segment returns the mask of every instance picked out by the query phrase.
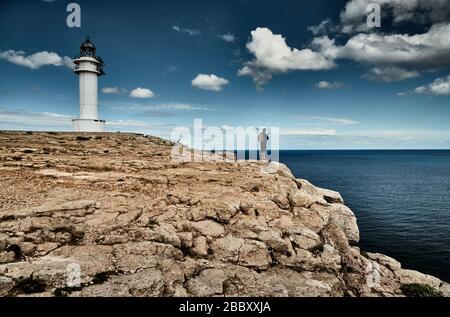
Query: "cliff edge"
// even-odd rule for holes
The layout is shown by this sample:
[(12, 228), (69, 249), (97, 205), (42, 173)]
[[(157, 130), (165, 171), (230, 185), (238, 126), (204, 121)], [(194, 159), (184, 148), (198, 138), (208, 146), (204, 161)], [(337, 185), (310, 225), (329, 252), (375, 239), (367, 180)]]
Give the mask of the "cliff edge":
[(214, 154), (209, 163), (177, 163), (171, 159), (172, 143), (158, 138), (132, 134), (96, 134), (0, 132), (0, 296), (405, 296), (412, 287), (421, 287), (444, 296), (450, 296), (450, 285), (434, 277), (402, 268), (399, 262), (387, 256), (362, 252), (356, 245), (360, 237), (356, 219), (339, 193), (314, 186), (307, 181), (295, 178), (287, 167), (281, 164), (247, 161), (226, 163), (214, 161)]

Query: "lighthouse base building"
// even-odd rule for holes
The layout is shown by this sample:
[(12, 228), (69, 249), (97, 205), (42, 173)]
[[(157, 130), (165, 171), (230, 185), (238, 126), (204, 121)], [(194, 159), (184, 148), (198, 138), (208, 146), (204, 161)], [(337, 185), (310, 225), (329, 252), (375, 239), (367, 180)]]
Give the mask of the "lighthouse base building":
[(81, 44), (79, 57), (74, 60), (75, 65), (74, 73), (79, 76), (79, 88), (80, 110), (80, 115), (78, 119), (72, 120), (74, 132), (105, 132), (105, 121), (98, 118), (98, 77), (105, 75), (103, 69), (104, 63), (100, 56), (96, 56), (96, 48), (89, 38)]
[(106, 121), (104, 120), (84, 119), (74, 119), (72, 120), (73, 126), (73, 130), (76, 132), (105, 132), (105, 125)]

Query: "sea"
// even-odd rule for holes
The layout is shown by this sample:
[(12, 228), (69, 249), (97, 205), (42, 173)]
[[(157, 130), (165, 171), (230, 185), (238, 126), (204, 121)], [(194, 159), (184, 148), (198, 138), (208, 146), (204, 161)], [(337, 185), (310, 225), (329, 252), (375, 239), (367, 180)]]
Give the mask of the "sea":
[(403, 268), (417, 270), (440, 278), (450, 283), (450, 150), (333, 150), (313, 151), (288, 150), (280, 152), (280, 161), (288, 165), (296, 178), (306, 179), (317, 186), (339, 191), (347, 204), (357, 216), (361, 239), (359, 245), (363, 251), (383, 253), (396, 259), (402, 263)]

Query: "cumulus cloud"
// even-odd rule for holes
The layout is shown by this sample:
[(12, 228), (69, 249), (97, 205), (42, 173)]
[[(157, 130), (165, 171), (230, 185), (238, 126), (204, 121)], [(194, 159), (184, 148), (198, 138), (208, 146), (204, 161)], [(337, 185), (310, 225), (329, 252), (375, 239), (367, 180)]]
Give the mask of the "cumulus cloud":
[(393, 82), (400, 81), (420, 76), (419, 72), (415, 70), (408, 70), (393, 66), (388, 67), (375, 67), (369, 70), (369, 72), (362, 77), (367, 78), (371, 80), (387, 82)]
[(145, 88), (143, 88), (139, 87), (131, 91), (130, 96), (130, 97), (135, 98), (153, 98), (156, 96), (152, 90)]
[(219, 77), (213, 74), (208, 75), (206, 74), (198, 74), (192, 81), (192, 86), (200, 89), (214, 91), (221, 91), (225, 85), (229, 84), (229, 82), (226, 78)]
[(380, 4), (382, 8), (383, 18), (394, 24), (398, 24), (408, 22), (420, 23), (424, 24), (428, 23), (432, 24), (446, 21), (450, 16), (450, 7), (447, 0), (352, 0), (347, 2), (346, 6), (340, 15), (340, 24), (341, 32), (345, 33), (364, 32), (370, 30), (367, 25), (366, 21), (367, 17), (367, 8), (369, 4), (374, 3)]
[(325, 81), (319, 81), (315, 86), (320, 89), (337, 89), (343, 87), (343, 83), (337, 82), (333, 82), (333, 83)]
[(376, 76), (393, 81), (415, 77), (419, 75), (418, 71), (423, 70), (432, 70), (445, 67), (450, 66), (450, 59), (446, 58), (450, 55), (450, 23), (434, 24), (427, 32), (415, 35), (401, 34), (393, 34), (385, 35), (377, 33), (365, 34), (367, 33), (361, 33), (351, 37), (344, 45), (337, 45), (334, 39), (331, 39), (327, 36), (315, 38), (312, 42), (312, 47), (319, 51), (321, 54), (330, 60), (343, 59), (349, 59), (363, 64), (376, 66), (376, 69), (372, 69), (371, 73)]
[(450, 65), (450, 61), (446, 58), (450, 52), (450, 38), (448, 35), (450, 31), (450, 24), (438, 24), (433, 26), (425, 33), (413, 35), (401, 34), (386, 35), (374, 34), (360, 34), (352, 37), (342, 49), (340, 53), (341, 57), (352, 59), (359, 62), (382, 64), (391, 64), (411, 66), (415, 66), (423, 68), (431, 68)]
[(442, 95), (440, 96), (445, 95), (445, 96), (450, 95), (450, 74), (449, 76), (437, 79), (429, 85), (417, 87), (415, 90), (416, 93), (421, 94), (425, 94)]
[[(328, 19), (316, 26), (307, 28), (314, 34), (319, 35), (334, 32), (347, 33), (347, 40), (342, 41), (342, 37), (330, 38), (330, 35), (318, 36), (312, 40), (310, 47), (332, 62), (342, 59), (350, 60), (371, 67), (363, 77), (372, 80), (388, 82), (395, 82), (417, 77), (424, 71), (432, 71), (445, 68), (450, 66), (450, 38), (447, 34), (450, 34), (450, 7), (447, 0), (349, 0), (340, 16), (340, 22), (336, 26)], [(372, 3), (379, 3), (382, 7), (383, 21), (392, 20), (387, 24), (395, 26), (400, 23), (406, 22), (421, 23), (430, 27), (425, 31), (417, 34), (387, 33), (378, 32), (367, 33), (367, 6)]]
[(238, 75), (245, 76), (251, 76), (257, 85), (261, 86), (270, 81), (273, 75), (296, 70), (320, 70), (333, 68), (335, 64), (319, 52), (315, 52), (308, 48), (302, 49), (292, 48), (287, 45), (286, 40), (282, 35), (272, 33), (271, 29), (258, 27), (251, 32), (251, 39), (246, 46), (250, 53), (254, 54), (254, 59), (245, 63), (243, 68), (239, 70)]
[(126, 89), (117, 87), (104, 87), (102, 90), (103, 93), (106, 94), (119, 94), (126, 93), (127, 91)]
[(0, 59), (8, 61), (8, 62), (35, 70), (47, 65), (60, 66), (65, 66), (72, 69), (74, 68), (74, 65), (72, 59), (66, 56), (61, 57), (57, 53), (45, 51), (39, 52), (29, 55), (28, 55), (23, 51), (8, 50), (6, 51), (0, 51)]
[(331, 20), (332, 19), (325, 19), (317, 25), (308, 26), (307, 29), (314, 35), (321, 35), (328, 34), (328, 33), (336, 31), (336, 27), (333, 24)]
[(236, 39), (235, 35), (229, 32), (228, 32), (225, 34), (219, 35), (220, 38), (227, 42), (233, 43)]

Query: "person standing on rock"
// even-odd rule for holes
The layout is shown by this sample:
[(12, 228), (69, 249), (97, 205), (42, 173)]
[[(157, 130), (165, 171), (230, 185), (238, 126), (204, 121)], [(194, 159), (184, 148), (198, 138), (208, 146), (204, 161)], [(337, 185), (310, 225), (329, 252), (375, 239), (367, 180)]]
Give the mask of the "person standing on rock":
[(264, 128), (262, 132), (258, 135), (258, 139), (260, 147), (260, 160), (267, 160), (267, 143), (269, 139), (269, 137), (266, 132), (267, 130)]

